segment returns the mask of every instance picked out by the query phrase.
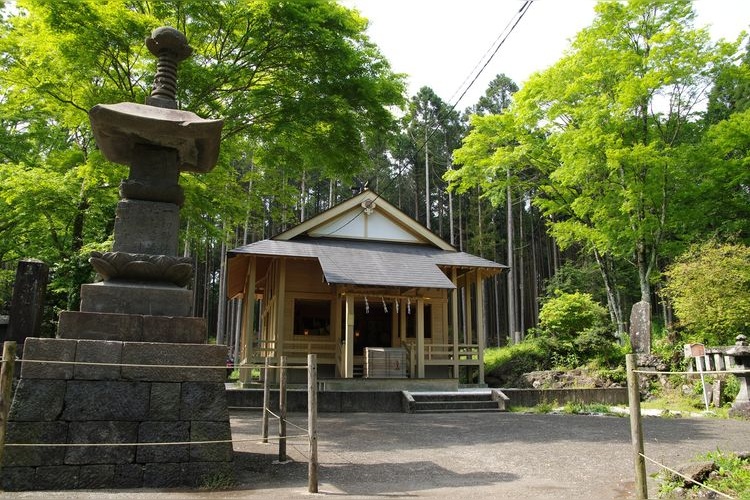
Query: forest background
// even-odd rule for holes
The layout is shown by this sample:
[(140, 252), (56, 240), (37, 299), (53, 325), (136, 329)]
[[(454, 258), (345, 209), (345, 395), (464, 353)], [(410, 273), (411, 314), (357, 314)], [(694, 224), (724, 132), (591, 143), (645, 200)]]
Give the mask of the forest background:
[(712, 41), (706, 28), (695, 27), (695, 13), (689, 0), (601, 2), (593, 23), (576, 35), (570, 49), (551, 67), (533, 75), (521, 88), (504, 74), (497, 75), (478, 102), (461, 111), (426, 87), (407, 97), (404, 75), (397, 74), (366, 34), (367, 21), (356, 11), (329, 1), (275, 2), (270, 0), (54, 2), (27, 0), (2, 3), (0, 27), (0, 314), (6, 314), (17, 260), (36, 257), (52, 266), (45, 334), (52, 335), (58, 311), (78, 309), (80, 284), (95, 279), (87, 260), (91, 251), (110, 249), (119, 181), (128, 175), (125, 167), (106, 162), (94, 144), (86, 111), (98, 103), (143, 102), (149, 91), (156, 65), (142, 42), (155, 26), (171, 25), (186, 33), (195, 55), (180, 65), (178, 92), (180, 107), (205, 117), (225, 119), (219, 163), (211, 174), (181, 176), (187, 199), (182, 211), (181, 252), (195, 259), (195, 315), (208, 318), (212, 335), (225, 339), (232, 322), (224, 297), (223, 266), (226, 250), (272, 236), (340, 202), (365, 185), (463, 251), (511, 265), (512, 271), (487, 283), (488, 345), (506, 345), (542, 333), (555, 335), (555, 312), (602, 307), (607, 331), (624, 340), (631, 304), (649, 301), (661, 342), (677, 347), (688, 340), (727, 345), (750, 328), (750, 59), (746, 33), (733, 40)]

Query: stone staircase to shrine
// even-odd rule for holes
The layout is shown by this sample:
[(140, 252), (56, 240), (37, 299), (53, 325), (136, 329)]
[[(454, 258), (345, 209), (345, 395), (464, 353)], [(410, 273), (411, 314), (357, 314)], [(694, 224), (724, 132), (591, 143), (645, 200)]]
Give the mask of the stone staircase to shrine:
[(491, 412), (507, 411), (508, 399), (501, 391), (494, 389), (487, 390), (475, 390), (444, 392), (417, 392), (403, 391), (403, 405), (405, 413), (428, 413)]

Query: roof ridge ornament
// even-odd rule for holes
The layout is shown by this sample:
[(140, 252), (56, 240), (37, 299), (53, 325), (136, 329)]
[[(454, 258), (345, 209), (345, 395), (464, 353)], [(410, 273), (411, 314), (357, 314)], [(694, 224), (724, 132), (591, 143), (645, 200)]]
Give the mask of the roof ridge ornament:
[(360, 204), (363, 208), (366, 215), (371, 215), (374, 211), (375, 207), (377, 206), (374, 200), (370, 199), (371, 198), (367, 198)]

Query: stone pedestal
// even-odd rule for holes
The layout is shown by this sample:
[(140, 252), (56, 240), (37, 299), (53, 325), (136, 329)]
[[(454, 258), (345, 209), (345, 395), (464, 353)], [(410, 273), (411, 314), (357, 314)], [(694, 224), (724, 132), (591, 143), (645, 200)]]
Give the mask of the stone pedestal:
[(81, 285), (81, 303), (80, 310), (85, 312), (135, 314), (157, 316), (191, 316), (193, 296), (192, 291), (175, 285), (163, 284), (149, 284), (126, 282), (108, 281)]
[[(24, 360), (75, 361), (85, 363), (113, 363), (100, 366), (64, 364), (24, 363), (9, 418), (5, 443), (61, 443), (60, 447), (6, 447), (1, 486), (6, 490), (32, 490), (90, 488), (120, 488), (197, 486), (222, 475), (232, 477), (232, 443), (200, 444), (200, 441), (231, 440), (231, 435), (224, 384), (226, 372), (223, 366), (227, 350), (225, 346), (88, 340), (28, 338), (24, 350)], [(66, 446), (81, 443), (126, 443), (130, 446), (95, 447)], [(169, 368), (162, 365), (199, 366), (215, 366), (219, 368)], [(153, 442), (176, 442), (189, 444), (149, 446)], [(122, 365), (161, 365), (154, 368)]]
[[(736, 376), (739, 382), (740, 388), (733, 404), (729, 412), (730, 416), (750, 419), (750, 373), (737, 373)], [(727, 354), (733, 357), (736, 365), (736, 369), (740, 371), (750, 370), (750, 346), (748, 346), (744, 335), (738, 335), (736, 345), (727, 350)]]

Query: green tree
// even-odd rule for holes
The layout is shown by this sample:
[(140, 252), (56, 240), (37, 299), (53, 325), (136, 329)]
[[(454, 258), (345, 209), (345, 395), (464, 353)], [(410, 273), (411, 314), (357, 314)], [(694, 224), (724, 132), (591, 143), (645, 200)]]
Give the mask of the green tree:
[(750, 334), (750, 247), (745, 245), (710, 241), (692, 247), (675, 261), (666, 271), (667, 284), (664, 288), (664, 293), (672, 303), (678, 318), (678, 326), (683, 333), (682, 340), (686, 342), (701, 342), (710, 345), (733, 345), (737, 334)]
[(239, 233), (264, 235), (299, 218), (301, 179), (307, 176), (325, 179), (350, 178), (371, 163), (371, 151), (396, 129), (391, 107), (403, 104), (403, 77), (396, 75), (365, 33), (367, 21), (357, 13), (328, 0), (286, 2), (267, 0), (229, 0), (224, 2), (114, 1), (53, 2), (25, 0), (3, 10), (0, 42), (0, 262), (13, 261), (21, 257), (36, 257), (55, 264), (70, 260), (72, 265), (55, 268), (75, 281), (72, 262), (84, 260), (90, 246), (105, 244), (111, 234), (119, 180), (127, 176), (124, 169), (104, 161), (93, 142), (86, 112), (95, 104), (127, 101), (142, 102), (150, 89), (156, 63), (142, 42), (154, 27), (171, 24), (186, 33), (195, 55), (180, 65), (177, 96), (181, 107), (205, 117), (222, 117), (225, 121), (220, 159), (213, 173), (182, 178), (187, 200), (183, 214), (185, 250), (208, 262), (216, 243), (226, 239), (233, 245)]

